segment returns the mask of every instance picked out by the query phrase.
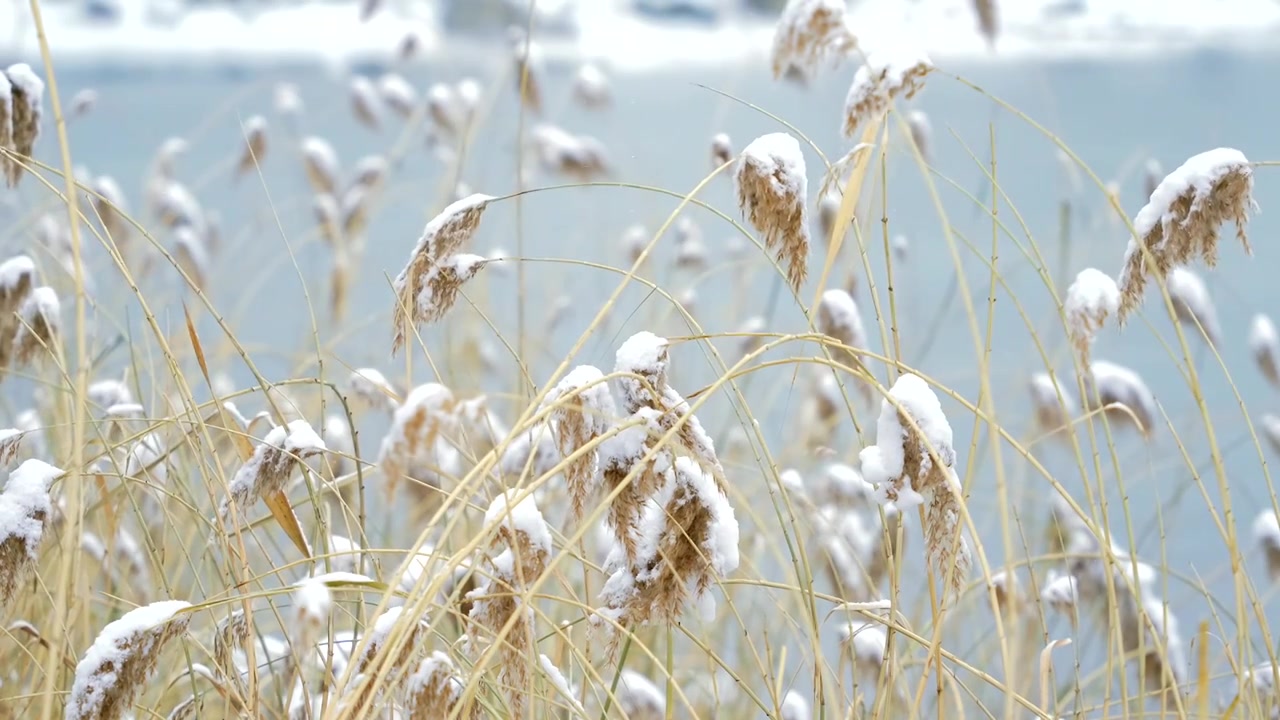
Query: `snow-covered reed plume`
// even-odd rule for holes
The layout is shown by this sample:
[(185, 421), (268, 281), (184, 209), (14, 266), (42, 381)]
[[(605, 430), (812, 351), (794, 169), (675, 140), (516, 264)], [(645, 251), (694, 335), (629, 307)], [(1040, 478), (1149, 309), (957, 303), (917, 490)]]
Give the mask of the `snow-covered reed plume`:
[(1068, 289), (1064, 304), (1064, 312), (1070, 338), (1084, 363), (1088, 362), (1089, 352), (1096, 334), (1104, 324), (1107, 318), (1115, 314), (1119, 303), (1119, 290), (1111, 277), (1093, 268), (1087, 268), (1079, 273)]
[(211, 255), (205, 239), (192, 226), (183, 224), (174, 231), (174, 247), (173, 254), (178, 268), (187, 275), (196, 290), (204, 291), (210, 275)]
[(701, 229), (691, 218), (683, 217), (677, 223), (674, 229), (676, 238), (676, 252), (675, 263), (677, 268), (698, 272), (702, 271), (707, 267), (709, 251), (704, 241)]
[[(1132, 369), (1104, 360), (1094, 360), (1083, 377), (1085, 394), (1082, 399), (1086, 407), (1092, 410), (1106, 408), (1107, 415), (1114, 422), (1132, 423), (1136, 422), (1141, 433), (1148, 438), (1154, 433), (1159, 415), (1155, 397), (1143, 379)], [(1120, 408), (1108, 407), (1116, 404), (1123, 405), (1129, 411)]]
[(221, 505), (219, 513), (224, 519), (229, 516), (233, 503), (242, 518), (254, 501), (284, 490), (294, 468), (300, 461), (326, 451), (323, 441), (305, 420), (293, 420), (287, 424), (273, 428), (256, 447), (252, 456), (237, 471), (228, 486), (228, 496)]
[(474, 602), (469, 615), (471, 621), (493, 638), (511, 622), (511, 628), (498, 652), (500, 685), (504, 688), (512, 717), (524, 717), (529, 695), (529, 657), (536, 645), (533, 608), (520, 598), (520, 593), (535, 582), (545, 571), (553, 549), (551, 534), (531, 494), (516, 503), (517, 491), (508, 490), (494, 499), (485, 514), (485, 526), (497, 528), (492, 546), (505, 545), (503, 552), (489, 558), (487, 575), (482, 585), (467, 595)]
[(809, 224), (806, 216), (807, 186), (804, 158), (796, 139), (785, 133), (772, 133), (757, 138), (744, 149), (735, 174), (739, 207), (760, 234), (767, 249), (775, 251), (779, 262), (784, 266), (789, 284), (797, 291), (806, 278), (809, 246)]
[(1263, 436), (1268, 442), (1273, 451), (1280, 453), (1280, 416), (1268, 413), (1264, 413), (1259, 419), (1258, 423), (1258, 427), (1261, 431)]
[(260, 115), (253, 115), (244, 121), (242, 130), (244, 146), (237, 164), (235, 173), (237, 177), (252, 171), (262, 163), (266, 156), (268, 149), (268, 124), (266, 118)]
[(542, 124), (533, 128), (530, 134), (530, 140), (539, 164), (544, 172), (562, 174), (574, 179), (585, 182), (607, 174), (609, 170), (609, 162), (604, 145), (596, 138), (584, 135), (574, 135), (554, 125)]
[(114, 178), (103, 175), (94, 179), (91, 198), (93, 209), (109, 238), (120, 248), (125, 248), (131, 236), (132, 227), (125, 218), (129, 213), (128, 201), (122, 189)]
[(289, 625), (291, 644), (301, 652), (312, 647), (320, 637), (327, 622), (332, 604), (332, 595), (329, 589), (324, 583), (313, 578), (307, 578), (297, 584), (292, 596), (293, 611)]
[(967, 578), (971, 562), (969, 547), (960, 527), (962, 491), (953, 467), (956, 457), (952, 442), (952, 432), (936, 395), (924, 380), (913, 374), (904, 374), (892, 386), (889, 398), (883, 399), (877, 425), (876, 444), (862, 450), (859, 457), (864, 478), (876, 487), (876, 498), (882, 504), (893, 502), (901, 511), (925, 502), (924, 529), (927, 556), (936, 573), (957, 595)]
[(711, 166), (713, 170), (718, 168), (732, 161), (734, 156), (732, 142), (730, 136), (725, 133), (718, 133), (711, 138), (710, 148)]
[(307, 179), (315, 193), (320, 194), (326, 193), (337, 198), (339, 191), (339, 181), (340, 165), (337, 153), (329, 142), (319, 137), (312, 136), (304, 139), (301, 145), (301, 151)]
[(624, 669), (620, 675), (616, 694), (617, 706), (629, 720), (662, 720), (666, 715), (666, 692), (645, 676), (632, 670)]
[(55, 343), (61, 327), (61, 315), (59, 298), (53, 288), (42, 286), (33, 289), (18, 310), (18, 326), (13, 341), (13, 356), (16, 363), (23, 366), (32, 364), (56, 352)]
[(66, 703), (65, 720), (116, 720), (129, 716), (134, 702), (159, 664), (164, 646), (185, 632), (191, 615), (181, 612), (192, 606), (185, 601), (167, 600), (136, 608), (104, 627), (76, 667), (75, 680)]
[(95, 90), (91, 88), (84, 88), (77, 92), (68, 102), (67, 117), (68, 121), (85, 116), (90, 113), (97, 104), (99, 97), (99, 93)]
[(1220, 226), (1227, 220), (1234, 221), (1238, 237), (1247, 254), (1252, 254), (1246, 233), (1249, 212), (1253, 207), (1253, 170), (1244, 154), (1235, 149), (1219, 148), (1193, 156), (1162, 180), (1133, 221), (1136, 237), (1129, 239), (1118, 284), (1122, 296), (1117, 318), (1123, 323), (1129, 314), (1141, 304), (1148, 275), (1167, 276), (1176, 266), (1186, 264), (1198, 257), (1208, 266), (1216, 265)]
[(1078, 615), (1077, 608), (1080, 601), (1077, 578), (1073, 575), (1051, 571), (1041, 587), (1041, 600), (1047, 608), (1070, 619), (1074, 626)]
[(408, 681), (406, 692), (407, 696), (406, 710), (409, 720), (435, 720), (439, 718), (458, 718), (462, 720), (479, 720), (482, 716), (480, 705), (473, 702), (469, 708), (462, 708), (464, 684), (462, 677), (452, 660), (445, 653), (437, 651), (422, 660)]
[(297, 132), (304, 110), (304, 105), (297, 86), (291, 83), (278, 83), (273, 90), (273, 105), (274, 111), (285, 123), (291, 132)]
[[(690, 597), (700, 601), (705, 612), (714, 607), (707, 592), (716, 579), (734, 571), (738, 564), (738, 524), (722, 488), (724, 473), (712, 442), (686, 401), (667, 382), (668, 344), (665, 339), (643, 331), (630, 338), (617, 350), (615, 368), (622, 412), (628, 415), (621, 432), (603, 442), (600, 449), (602, 474), (605, 490), (617, 493), (610, 505), (609, 521), (617, 542), (605, 565), (610, 576), (600, 594), (606, 608), (597, 611), (598, 616), (622, 623), (675, 622)], [(657, 442), (678, 426), (671, 441), (659, 446)]]
[[(561, 455), (567, 459), (609, 431), (617, 413), (612, 395), (602, 373), (593, 366), (583, 365), (577, 367), (564, 377), (550, 392), (544, 401), (544, 406), (552, 408), (550, 420), (554, 429), (554, 438)], [(599, 445), (568, 462), (563, 472), (571, 503), (571, 518), (580, 518), (587, 501), (596, 491), (599, 478)]]
[(375, 131), (380, 130), (382, 111), (381, 100), (377, 90), (372, 82), (366, 76), (356, 75), (351, 78), (349, 85), (349, 90), (352, 113), (356, 120), (363, 125)]
[(1248, 343), (1256, 365), (1265, 379), (1274, 386), (1280, 387), (1280, 336), (1273, 322), (1268, 315), (1259, 312), (1251, 319)]
[(486, 208), (493, 198), (483, 194), (473, 194), (448, 206), (427, 224), (410, 255), (409, 261), (396, 277), (393, 286), (397, 296), (394, 320), (393, 353), (403, 345), (411, 326), (433, 322), (441, 318), (453, 305), (461, 285), (474, 276), (487, 261), (481, 256), (458, 253), (474, 235)]
[(13, 340), (20, 327), (19, 312), (35, 287), (35, 266), (31, 258), (25, 255), (16, 255), (0, 263), (0, 370), (7, 370), (13, 359)]
[(772, 70), (775, 80), (794, 72), (806, 81), (824, 67), (836, 65), (857, 48), (857, 40), (848, 21), (845, 0), (788, 0), (776, 24), (771, 53)]
[(925, 77), (934, 67), (930, 59), (922, 52), (905, 45), (890, 52), (876, 52), (868, 56), (866, 62), (856, 73), (847, 95), (844, 109), (843, 132), (846, 137), (853, 137), (862, 124), (878, 122), (888, 111), (893, 103), (900, 99), (910, 99), (922, 88)]
[(578, 104), (587, 109), (597, 110), (609, 107), (612, 103), (612, 93), (608, 79), (598, 65), (590, 63), (584, 63), (579, 68), (574, 80), (572, 91), (572, 97)]
[(832, 348), (831, 351), (837, 362), (841, 362), (856, 370), (862, 365), (857, 351), (867, 347), (867, 337), (856, 303), (846, 290), (832, 289), (824, 292), (820, 300), (816, 316), (816, 326), (818, 331), (837, 341), (846, 348)]
[(1070, 408), (1077, 407), (1074, 395), (1069, 388), (1058, 381), (1055, 375), (1045, 372), (1037, 372), (1030, 377), (1029, 388), (1033, 407), (1035, 411), (1037, 428), (1042, 432), (1051, 432), (1065, 427), (1070, 421)]
[(929, 117), (924, 111), (914, 110), (907, 114), (906, 119), (912, 141), (925, 163), (932, 163), (932, 141), (933, 131)]
[(876, 686), (885, 667), (888, 639), (883, 627), (877, 623), (856, 619), (839, 629), (838, 637), (840, 646), (845, 654), (849, 656), (861, 684), (865, 686)]
[(1252, 529), (1255, 541), (1264, 554), (1269, 580), (1275, 582), (1280, 579), (1280, 524), (1274, 511), (1270, 509), (1266, 509), (1258, 514), (1253, 523)]
[[(387, 493), (390, 498), (401, 480), (409, 479), (430, 485), (439, 482), (438, 474), (432, 469), (442, 467), (441, 456), (450, 451), (445, 441), (454, 426), (456, 402), (452, 393), (447, 387), (436, 383), (427, 383), (414, 388), (394, 413), (391, 426), (381, 444), (379, 464), (387, 483)], [(438, 493), (425, 490), (435, 496), (436, 504), (444, 497)]]
[[(4, 159), (3, 163), (8, 186), (15, 188), (22, 176), (24, 168), (22, 162), (31, 158), (39, 134), (43, 111), (42, 101), (45, 83), (26, 63), (18, 63), (8, 67), (3, 74), (7, 79), (0, 83), (0, 116), (0, 146), (17, 156), (16, 158), (0, 154)], [(4, 127), (8, 124), (7, 138)]]
[(1183, 266), (1177, 266), (1170, 271), (1166, 279), (1168, 292), (1170, 296), (1177, 321), (1188, 327), (1192, 333), (1206, 337), (1210, 344), (1217, 346), (1220, 338), (1220, 327), (1215, 306), (1201, 277), (1191, 270)]
[(11, 473), (0, 496), (0, 610), (4, 609), (27, 582), (35, 569), (46, 523), (51, 519), (53, 508), (49, 492), (50, 484), (64, 472), (40, 460), (29, 459)]
[(393, 72), (382, 75), (379, 79), (377, 86), (378, 92), (383, 103), (393, 112), (400, 117), (406, 119), (412, 115), (418, 104), (418, 97), (417, 92), (409, 82), (402, 76)]
[(353, 411), (367, 410), (371, 409), (393, 411), (399, 404), (400, 391), (376, 368), (367, 367), (354, 369), (345, 381), (344, 388)]

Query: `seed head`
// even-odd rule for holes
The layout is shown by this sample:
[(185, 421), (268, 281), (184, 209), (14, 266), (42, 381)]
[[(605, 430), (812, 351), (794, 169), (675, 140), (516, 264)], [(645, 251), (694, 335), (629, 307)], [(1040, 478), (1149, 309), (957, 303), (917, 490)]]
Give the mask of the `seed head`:
[(743, 152), (736, 173), (739, 207), (762, 237), (766, 248), (776, 252), (778, 261), (784, 265), (789, 283), (797, 292), (806, 277), (809, 242), (809, 228), (806, 213), (807, 180), (803, 155), (796, 139), (784, 133), (773, 133), (756, 138)]

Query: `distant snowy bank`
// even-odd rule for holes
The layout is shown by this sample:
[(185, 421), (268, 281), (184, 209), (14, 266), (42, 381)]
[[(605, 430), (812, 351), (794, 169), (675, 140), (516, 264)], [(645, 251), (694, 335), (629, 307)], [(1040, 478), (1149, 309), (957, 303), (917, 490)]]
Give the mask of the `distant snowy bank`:
[[(418, 61), (462, 52), (491, 53), (503, 33), (465, 16), (445, 4), (406, 0), (307, 2), (299, 4), (178, 3), (173, 0), (78, 0), (45, 5), (45, 23), (56, 59), (63, 64), (128, 67), (182, 64), (239, 66), (268, 64), (389, 62), (410, 49)], [(864, 46), (876, 47), (906, 37), (936, 58), (1003, 62), (1010, 59), (1146, 56), (1159, 53), (1203, 49), (1270, 51), (1279, 49), (1280, 3), (1270, 0), (1021, 0), (999, 3), (999, 36), (994, 53), (978, 32), (970, 0), (854, 0), (848, 15)], [(772, 16), (731, 0), (699, 0), (665, 5), (655, 0), (543, 0), (539, 32), (545, 56), (554, 61), (605, 60), (616, 71), (656, 69), (675, 65), (736, 63), (766, 56), (773, 32)], [(0, 60), (38, 59), (36, 32), (23, 2), (0, 13), (0, 48)]]

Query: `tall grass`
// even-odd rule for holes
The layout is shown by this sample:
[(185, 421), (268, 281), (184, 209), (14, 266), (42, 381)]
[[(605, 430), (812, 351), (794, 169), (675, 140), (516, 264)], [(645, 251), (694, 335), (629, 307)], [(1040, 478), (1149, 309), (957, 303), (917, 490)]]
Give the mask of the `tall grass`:
[[(724, 93), (722, 106), (770, 128), (753, 139), (711, 128), (711, 154), (663, 159), (692, 166), (698, 184), (674, 190), (635, 183), (594, 138), (561, 128), (600, 123), (629, 104), (596, 64), (557, 76), (524, 29), (489, 78), (440, 80), (418, 93), (410, 66), (384, 77), (333, 81), (328, 105), (281, 84), (273, 124), (235, 97), (239, 138), (216, 168), (182, 169), (179, 159), (201, 128), (162, 144), (132, 206), (113, 167), (77, 174), (48, 42), (41, 71), (18, 68), (7, 79), (0, 153), (22, 217), (0, 270), (0, 355), (5, 373), (0, 506), (0, 717), (531, 718), (1280, 717), (1267, 612), (1280, 541), (1266, 459), (1280, 420), (1260, 412), (1263, 446), (1233, 372), (1276, 382), (1274, 326), (1260, 314), (1248, 339), (1230, 337), (1205, 283), (1223, 222), (1235, 221), (1241, 241), (1255, 200), (1266, 205), (1269, 168), (1235, 151), (1208, 152), (1149, 182), (1147, 207), (1127, 209), (1096, 173), (1038, 122), (918, 53), (862, 56), (837, 2), (791, 2), (761, 81), (841, 73), (853, 80), (843, 109), (827, 120), (851, 142), (824, 148), (783, 116)], [(996, 130), (973, 147), (946, 127), (945, 108), (926, 117), (906, 104), (940, 82), (980, 95), (1091, 181), (1088, 193), (1117, 238), (1133, 238), (1101, 269), (1074, 266), (1068, 240), (1027, 223), (1002, 175)], [(604, 218), (614, 235), (583, 251), (502, 236), (516, 251), (479, 254), (524, 202), (549, 201), (570, 228), (591, 218), (593, 192), (661, 204), (647, 231), (631, 218)], [(932, 201), (909, 211), (937, 216), (939, 241), (898, 241), (891, 201), (909, 167)], [(384, 147), (343, 169), (344, 138), (313, 135), (309, 113), (346, 112)], [(264, 209), (219, 219), (198, 200), (211, 182), (262, 195)], [(953, 284), (939, 309), (917, 304), (923, 254), (949, 259)], [(1260, 481), (1228, 475), (1225, 456), (1254, 452), (1268, 497), (1234, 508), (1232, 486)], [(1091, 354), (1105, 341), (1152, 346), (1161, 366), (1129, 367)], [(1174, 527), (1140, 505), (1186, 494), (1199, 504), (1194, 527)], [(243, 268), (220, 227), (241, 243), (279, 235), (275, 264)], [(421, 238), (374, 235), (379, 219), (401, 211), (423, 215)], [(486, 121), (503, 107), (538, 115), (539, 125), (499, 138)], [(274, 315), (289, 316), (295, 335), (263, 347), (243, 339)], [(1174, 533), (1213, 548), (1222, 568), (1190, 567)], [(361, 277), (365, 251), (388, 243), (405, 264)], [(405, 178), (406, 166), (432, 163), (443, 180), (433, 196)], [(1190, 478), (1157, 492), (1144, 490), (1135, 452), (1155, 474)], [(1196, 416), (1170, 417), (1162, 398), (1189, 393)], [(512, 160), (520, 175), (507, 184), (478, 158)], [(993, 3), (973, 3), (991, 42), (999, 31)], [(292, 185), (267, 184), (266, 163), (292, 166)], [(960, 168), (933, 165), (947, 145), (969, 157)], [(1007, 375), (1011, 354), (1035, 356), (1023, 379)], [(310, 217), (311, 231), (291, 237), (292, 217)], [(978, 172), (980, 193), (951, 178)], [(341, 349), (344, 336), (369, 344), (362, 353)], [(980, 221), (955, 222), (956, 201)], [(960, 330), (929, 329), (930, 313)]]

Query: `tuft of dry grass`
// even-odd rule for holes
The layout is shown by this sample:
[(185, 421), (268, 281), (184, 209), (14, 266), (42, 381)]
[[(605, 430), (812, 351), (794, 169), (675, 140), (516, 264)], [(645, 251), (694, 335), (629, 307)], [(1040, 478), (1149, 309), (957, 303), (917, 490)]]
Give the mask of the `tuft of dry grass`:
[(922, 52), (903, 47), (891, 53), (874, 53), (868, 56), (864, 65), (857, 71), (846, 97), (844, 111), (843, 132), (846, 137), (854, 137), (862, 125), (877, 122), (887, 113), (894, 102), (901, 99), (911, 99), (923, 86), (925, 78), (933, 69), (932, 61)]
[(35, 569), (46, 525), (50, 521), (53, 508), (49, 492), (51, 483), (65, 472), (36, 458), (25, 461), (11, 473), (0, 495), (0, 610), (5, 609), (31, 577)]
[(44, 81), (24, 62), (9, 66), (4, 72), (7, 81), (0, 83), (0, 114), (6, 115), (0, 121), (0, 149), (7, 150), (17, 157), (7, 157), (4, 169), (8, 186), (12, 188), (18, 185), (24, 170), (22, 163), (31, 159), (35, 144), (39, 136), (43, 110)]

